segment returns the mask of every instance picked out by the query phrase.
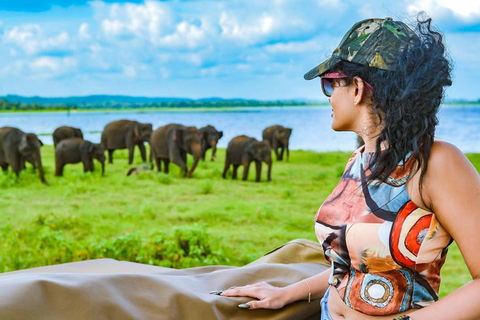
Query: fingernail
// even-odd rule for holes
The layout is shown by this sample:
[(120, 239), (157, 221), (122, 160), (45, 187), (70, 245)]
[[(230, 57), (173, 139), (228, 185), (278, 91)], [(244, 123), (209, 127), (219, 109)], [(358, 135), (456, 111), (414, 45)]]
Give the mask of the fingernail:
[(250, 307), (250, 305), (246, 303), (242, 304), (240, 304), (239, 303), (238, 308), (245, 309), (249, 309)]
[(219, 295), (225, 291), (226, 290), (213, 290), (215, 291), (211, 291), (210, 294)]
[(231, 286), (233, 287), (229, 287), (227, 290), (233, 289), (238, 287), (234, 286)]

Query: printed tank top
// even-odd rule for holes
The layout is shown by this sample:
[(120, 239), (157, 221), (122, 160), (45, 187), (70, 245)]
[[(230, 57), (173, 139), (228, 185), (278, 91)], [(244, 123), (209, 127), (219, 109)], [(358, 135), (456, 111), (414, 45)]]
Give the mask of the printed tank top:
[(405, 186), (414, 161), (414, 156), (409, 156), (405, 163), (400, 163), (384, 184), (374, 181), (367, 185), (362, 183), (370, 172), (366, 170), (373, 153), (363, 153), (362, 146), (350, 158), (340, 182), (318, 211), (315, 218), (315, 231), (318, 239), (323, 246), (327, 258), (332, 264), (332, 273), (329, 281), (337, 290), (340, 296), (349, 307), (362, 313), (375, 316), (395, 314), (413, 308), (420, 308), (428, 305), (437, 300), (440, 281), (440, 270), (445, 260), (448, 246), (452, 241), (451, 237), (437, 220), (435, 214), (417, 207), (410, 199)]

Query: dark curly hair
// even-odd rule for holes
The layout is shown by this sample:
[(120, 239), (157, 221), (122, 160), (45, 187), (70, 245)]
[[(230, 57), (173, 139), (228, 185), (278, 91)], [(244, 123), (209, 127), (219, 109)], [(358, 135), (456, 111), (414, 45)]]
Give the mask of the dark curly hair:
[[(367, 182), (371, 182), (377, 179), (383, 183), (399, 164), (406, 161), (407, 155), (413, 153), (417, 162), (417, 170), (421, 170), (420, 181), (420, 191), (428, 164), (431, 148), (434, 140), (435, 128), (438, 122), (437, 115), (438, 110), (444, 96), (444, 87), (452, 85), (451, 76), (452, 66), (446, 52), (442, 34), (431, 27), (432, 18), (425, 18), (423, 14), (418, 14), (415, 32), (417, 36), (412, 36), (408, 45), (400, 54), (398, 61), (394, 70), (383, 70), (345, 61), (340, 62), (333, 68), (341, 70), (350, 77), (358, 76), (373, 86), (374, 90), (372, 97), (372, 110), (379, 119), (385, 125), (376, 142), (376, 149), (370, 164), (371, 173), (367, 178)], [(384, 141), (389, 147), (382, 151), (380, 147)]]

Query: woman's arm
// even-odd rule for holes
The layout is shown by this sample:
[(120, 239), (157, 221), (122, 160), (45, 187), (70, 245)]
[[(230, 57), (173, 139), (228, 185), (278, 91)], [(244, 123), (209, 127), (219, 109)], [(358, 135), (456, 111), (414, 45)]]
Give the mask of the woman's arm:
[(415, 320), (468, 319), (480, 319), (480, 305), (477, 300), (480, 292), (480, 178), (478, 173), (462, 152), (452, 145), (444, 142), (435, 142), (432, 149), (427, 171), (425, 177), (423, 191), (425, 203), (436, 215), (441, 224), (450, 234), (456, 242), (464, 258), (473, 280), (430, 306), (411, 313), (410, 317)]
[(288, 304), (301, 300), (308, 300), (310, 292), (311, 294), (311, 299), (319, 299), (323, 296), (328, 287), (328, 279), (330, 275), (330, 269), (328, 269), (319, 274), (284, 287), (275, 287), (263, 282), (241, 287), (226, 290), (220, 295), (224, 296), (235, 297), (237, 296), (250, 297), (257, 299), (248, 302), (248, 309), (257, 309), (261, 308), (268, 309), (279, 309)]

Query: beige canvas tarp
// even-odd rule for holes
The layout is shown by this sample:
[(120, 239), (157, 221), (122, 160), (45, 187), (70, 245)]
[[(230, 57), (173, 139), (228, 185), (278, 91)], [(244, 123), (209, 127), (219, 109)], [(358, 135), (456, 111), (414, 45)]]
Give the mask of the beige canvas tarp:
[(289, 305), (280, 310), (249, 310), (239, 309), (236, 305), (249, 301), (249, 298), (228, 298), (209, 294), (210, 291), (265, 281), (276, 286), (285, 286), (323, 271), (328, 268), (320, 245), (315, 242), (298, 239), (290, 242), (248, 265), (242, 267), (220, 266), (210, 266), (186, 269), (172, 269), (108, 259), (91, 260), (30, 269), (0, 274), (0, 319), (16, 320), (41, 319), (95, 320), (100, 319), (237, 319), (319, 319), (320, 313), (319, 301), (315, 300), (310, 303), (303, 301)]

